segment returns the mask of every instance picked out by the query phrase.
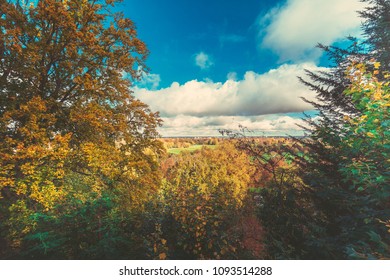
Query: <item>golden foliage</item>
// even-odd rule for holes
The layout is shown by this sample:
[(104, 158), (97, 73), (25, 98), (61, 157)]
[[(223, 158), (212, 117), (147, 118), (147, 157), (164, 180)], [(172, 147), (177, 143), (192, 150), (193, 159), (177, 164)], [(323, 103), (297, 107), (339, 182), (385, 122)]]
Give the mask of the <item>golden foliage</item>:
[(219, 258), (235, 252), (236, 249), (230, 241), (236, 241), (233, 236), (221, 236), (221, 229), (227, 230), (228, 224), (242, 206), (248, 191), (248, 185), (253, 170), (250, 166), (248, 157), (235, 149), (233, 143), (223, 143), (214, 150), (205, 148), (195, 153), (182, 153), (176, 157), (176, 164), (169, 169), (163, 191), (164, 202), (170, 209), (172, 217), (180, 226), (180, 240), (185, 251), (202, 259)]
[(134, 98), (130, 92), (131, 79), (138, 79), (138, 66), (146, 69), (144, 62), (148, 52), (145, 44), (139, 40), (133, 23), (119, 14), (110, 13), (108, 5), (116, 1), (107, 1), (107, 5), (96, 1), (80, 0), (41, 0), (28, 7), (12, 1), (3, 1), (0, 7), (0, 44), (3, 48), (0, 63), (0, 197), (6, 201), (3, 210), (13, 217), (9, 223), (12, 232), (18, 222), (26, 225), (25, 216), (35, 212), (51, 210), (65, 198), (99, 196), (104, 192), (115, 193), (119, 207), (130, 211), (143, 205), (161, 184), (157, 161), (158, 156), (163, 150), (161, 144), (155, 139), (158, 135), (156, 128), (160, 123), (158, 114), (151, 112), (147, 105)]

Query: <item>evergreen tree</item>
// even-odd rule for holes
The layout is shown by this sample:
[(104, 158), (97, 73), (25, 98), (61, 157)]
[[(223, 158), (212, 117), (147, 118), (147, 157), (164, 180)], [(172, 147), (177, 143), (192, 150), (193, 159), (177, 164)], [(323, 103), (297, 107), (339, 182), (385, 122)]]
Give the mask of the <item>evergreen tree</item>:
[(381, 63), (381, 69), (388, 71), (390, 68), (390, 0), (362, 0), (368, 4), (366, 9), (359, 14), (366, 20), (363, 24), (363, 29), (366, 40), (365, 44), (368, 50), (368, 56)]
[[(309, 81), (301, 79), (301, 81), (317, 93), (317, 101), (310, 102), (319, 112), (319, 118), (308, 119), (310, 138), (302, 142), (310, 148), (311, 159), (298, 158), (301, 168), (301, 176), (312, 191), (311, 196), (313, 207), (310, 214), (321, 218), (311, 225), (311, 230), (308, 236), (309, 251), (320, 252), (324, 258), (374, 258), (389, 257), (388, 247), (384, 245), (390, 241), (384, 223), (390, 216), (388, 201), (389, 197), (389, 179), (387, 159), (389, 155), (388, 144), (388, 134), (381, 135), (381, 141), (376, 142), (370, 137), (388, 126), (388, 109), (384, 107), (380, 117), (371, 118), (359, 127), (352, 131), (351, 119), (367, 118), (370, 111), (367, 106), (362, 106), (362, 102), (368, 103), (370, 88), (364, 88), (365, 83), (360, 76), (358, 85), (367, 92), (367, 97), (357, 92), (356, 77), (351, 77), (350, 73), (359, 73), (367, 76), (368, 81), (372, 75), (371, 71), (377, 76), (378, 82), (386, 84), (388, 79), (386, 73), (390, 68), (389, 61), (390, 39), (389, 41), (390, 25), (389, 17), (390, 1), (366, 1), (371, 5), (361, 14), (364, 19), (363, 30), (367, 39), (363, 42), (354, 41), (349, 49), (321, 46), (336, 64), (330, 72), (313, 73), (308, 71)], [(368, 122), (376, 121), (381, 125), (367, 131)], [(358, 180), (349, 174), (356, 176), (364, 174), (365, 180)], [(361, 63), (364, 63), (365, 70), (361, 73)], [(372, 152), (371, 148), (381, 152)], [(387, 96), (384, 88), (383, 96)]]

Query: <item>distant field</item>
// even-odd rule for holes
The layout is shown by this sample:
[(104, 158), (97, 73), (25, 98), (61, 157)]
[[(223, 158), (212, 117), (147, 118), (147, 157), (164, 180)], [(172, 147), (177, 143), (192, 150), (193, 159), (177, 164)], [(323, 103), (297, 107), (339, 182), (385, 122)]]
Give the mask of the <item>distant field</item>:
[(203, 147), (207, 147), (213, 149), (217, 146), (215, 145), (193, 145), (187, 148), (174, 148), (168, 149), (168, 153), (174, 154), (178, 154), (182, 152), (183, 151), (190, 151), (190, 152), (201, 149)]

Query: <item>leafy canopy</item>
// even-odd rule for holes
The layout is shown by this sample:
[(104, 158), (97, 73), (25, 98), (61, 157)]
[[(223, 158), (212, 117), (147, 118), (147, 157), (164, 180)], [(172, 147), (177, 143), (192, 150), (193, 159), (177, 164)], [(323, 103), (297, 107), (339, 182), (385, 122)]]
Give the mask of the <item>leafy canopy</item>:
[(138, 38), (134, 23), (119, 13), (114, 13), (110, 10), (115, 1), (73, 0), (42, 0), (38, 1), (1, 1), (0, 6), (0, 182), (1, 215), (6, 219), (4, 234), (12, 247), (18, 247), (24, 235), (32, 231), (37, 225), (32, 217), (34, 213), (51, 211), (63, 201), (76, 200), (87, 201), (107, 194), (116, 201), (117, 208), (128, 210), (139, 208), (160, 185), (157, 159), (163, 148), (156, 139), (158, 135), (156, 129), (160, 124), (159, 114), (151, 112), (147, 105), (134, 98), (130, 89), (133, 80), (139, 78), (140, 72), (146, 69), (144, 62), (148, 54), (147, 46)]

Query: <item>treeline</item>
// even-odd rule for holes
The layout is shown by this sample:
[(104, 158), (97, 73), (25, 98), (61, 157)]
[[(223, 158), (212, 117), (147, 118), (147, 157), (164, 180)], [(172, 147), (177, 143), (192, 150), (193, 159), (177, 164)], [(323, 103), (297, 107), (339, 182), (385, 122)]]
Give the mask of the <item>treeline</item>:
[[(187, 148), (193, 145), (217, 145), (221, 143), (226, 142), (227, 138), (225, 137), (177, 137), (173, 138), (158, 138), (163, 144), (166, 149), (177, 148)], [(285, 143), (289, 139), (286, 137), (249, 137), (259, 143), (266, 145), (271, 144), (276, 142), (279, 143)]]
[[(3, 1), (0, 5), (0, 138), (0, 258), (7, 259), (310, 259), (390, 259), (390, 145), (389, 141), (390, 67), (390, 2), (386, 0), (366, 1), (372, 4), (363, 12), (365, 41), (352, 40), (349, 49), (321, 46), (334, 64), (330, 72), (310, 73), (300, 80), (317, 93), (317, 100), (311, 103), (320, 113), (316, 119), (307, 119), (307, 138), (271, 139), (246, 138), (244, 132), (223, 131), (224, 138), (177, 141), (173, 139), (160, 140), (157, 129), (161, 122), (158, 114), (151, 112), (148, 106), (133, 97), (130, 88), (132, 81), (140, 77), (148, 52), (144, 43), (138, 39), (133, 22), (119, 14), (109, 12), (116, 1), (42, 0), (31, 5), (22, 1)], [(194, 144), (216, 146), (212, 149), (206, 147), (197, 151), (167, 154), (167, 147)]]
[(212, 137), (190, 137), (182, 138), (176, 137), (178, 138), (160, 138), (159, 140), (163, 143), (165, 148), (167, 149), (176, 148), (187, 148), (194, 145), (217, 145), (221, 140), (224, 141), (220, 138)]

